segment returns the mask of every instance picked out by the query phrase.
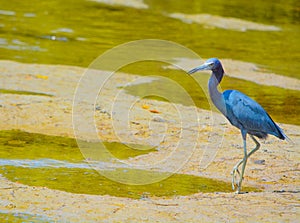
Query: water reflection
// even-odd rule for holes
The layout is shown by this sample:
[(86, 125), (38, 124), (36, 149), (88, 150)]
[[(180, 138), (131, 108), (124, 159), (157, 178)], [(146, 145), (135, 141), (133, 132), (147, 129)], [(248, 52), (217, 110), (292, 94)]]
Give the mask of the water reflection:
[(48, 50), (44, 48), (42, 48), (38, 45), (30, 45), (18, 39), (13, 39), (9, 40), (4, 38), (0, 38), (0, 48), (17, 51), (35, 51), (44, 52)]
[(116, 164), (109, 162), (101, 162), (99, 161), (92, 166), (88, 163), (73, 163), (66, 161), (51, 159), (0, 159), (0, 166), (4, 167), (5, 166), (10, 166), (28, 168), (62, 168), (83, 169), (88, 169), (92, 170), (96, 168), (98, 169), (105, 170), (113, 170), (117, 168), (122, 168), (126, 167), (126, 165)]
[(63, 36), (59, 37), (61, 36), (51, 35), (43, 35), (45, 36), (41, 36), (41, 38), (50, 40), (57, 41), (66, 42), (70, 40), (66, 37)]
[(36, 14), (34, 13), (25, 13), (23, 14), (24, 16), (25, 17), (29, 18), (36, 17)]
[(14, 11), (4, 10), (0, 10), (0, 15), (10, 16), (14, 16), (16, 13)]
[[(25, 222), (41, 222), (54, 223), (58, 221), (54, 220), (51, 220), (49, 217), (41, 215), (35, 214), (30, 213), (32, 212), (12, 212), (0, 210), (0, 219), (4, 221), (2, 222), (16, 222), (14, 223), (20, 222), (24, 223)], [(11, 204), (10, 202), (2, 202), (0, 203), (5, 205), (4, 206)]]
[(73, 29), (65, 27), (61, 27), (63, 28), (59, 28), (51, 31), (53, 32), (51, 33), (72, 33), (75, 31)]

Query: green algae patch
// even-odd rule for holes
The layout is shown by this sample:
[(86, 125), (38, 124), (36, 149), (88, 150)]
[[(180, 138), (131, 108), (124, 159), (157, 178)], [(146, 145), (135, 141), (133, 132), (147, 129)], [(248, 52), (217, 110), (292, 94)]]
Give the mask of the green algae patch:
[[(75, 162), (80, 162), (85, 159), (77, 145), (76, 139), (66, 137), (45, 135), (34, 133), (30, 133), (18, 130), (6, 130), (4, 131), (0, 131), (0, 157), (8, 159), (51, 159)], [(104, 148), (109, 152), (117, 159), (126, 159), (156, 151), (156, 149), (149, 146), (141, 145), (126, 144), (115, 142), (103, 142)], [(98, 144), (86, 142), (84, 143), (90, 147), (88, 148), (98, 149)], [(132, 149), (137, 147), (140, 149)]]
[(39, 215), (32, 214), (19, 212), (13, 213), (4, 212), (0, 212), (0, 221), (3, 222), (23, 223), (26, 222), (46, 222), (53, 223), (57, 221), (51, 220), (48, 217)]
[(40, 159), (44, 158), (51, 159), (63, 160), (72, 161), (81, 161), (84, 159), (77, 146), (75, 139), (68, 138), (66, 137), (52, 136), (34, 133), (30, 133), (22, 131), (16, 130), (7, 130), (3, 131), (0, 131), (0, 157), (8, 159)]
[[(182, 0), (164, 1), (159, 0), (143, 1), (149, 6), (147, 10), (98, 3), (94, 1), (71, 0), (55, 0), (41, 3), (37, 0), (33, 0), (29, 3), (17, 1), (1, 1), (1, 31), (0, 35), (1, 53), (0, 58), (32, 63), (65, 64), (88, 67), (93, 60), (101, 54), (120, 44), (139, 39), (161, 39), (174, 41), (196, 51), (200, 56), (207, 58), (215, 56), (221, 58), (231, 58), (237, 60), (247, 61), (265, 65), (276, 73), (294, 77), (299, 79), (299, 59), (300, 55), (299, 32), (299, 4), (295, 1), (275, 2), (270, 0), (253, 2), (236, 0), (230, 1), (211, 0), (208, 4), (206, 0), (196, 0), (183, 2)], [(174, 13), (179, 13), (189, 15), (209, 14), (209, 22), (215, 21), (217, 16), (221, 20), (223, 25), (227, 26), (226, 18), (234, 17), (246, 21), (278, 27), (282, 31), (262, 31), (248, 30), (242, 25), (243, 32), (234, 30), (213, 27), (202, 24), (185, 22), (169, 17)], [(77, 52), (75, 56), (65, 52)], [(55, 13), (40, 13), (47, 11), (55, 11)], [(230, 20), (228, 26), (235, 22)]]
[[(110, 142), (112, 143), (104, 143), (105, 146), (111, 149), (108, 150), (117, 158), (120, 159), (126, 159), (130, 157), (133, 157), (146, 154), (157, 151), (156, 149), (150, 146), (144, 145), (126, 144), (122, 144), (114, 142)], [(133, 148), (139, 148), (137, 149), (131, 149)]]
[[(75, 139), (65, 137), (53, 136), (25, 132), (17, 130), (8, 130), (4, 131), (0, 131), (0, 151), (1, 163), (0, 173), (12, 181), (34, 186), (44, 186), (51, 189), (55, 189), (75, 193), (106, 195), (121, 197), (128, 197), (138, 199), (147, 196), (165, 196), (188, 195), (200, 192), (232, 192), (230, 183), (197, 176), (181, 174), (174, 174), (137, 169), (119, 168), (104, 168), (99, 172), (91, 168), (86, 162), (77, 146)], [(114, 154), (120, 158), (126, 158), (147, 153), (150, 153), (148, 149), (142, 150), (134, 150), (125, 145), (120, 145), (117, 143), (105, 143), (107, 148)], [(130, 185), (121, 183), (125, 178), (135, 179), (139, 179), (140, 185)], [(143, 185), (143, 177), (151, 177), (164, 180), (157, 182)], [(120, 182), (112, 181), (104, 176), (108, 174), (116, 179), (120, 179)], [(248, 191), (257, 191), (257, 189), (244, 187), (243, 190)], [(21, 162), (26, 160), (25, 164)]]
[[(51, 189), (55, 189), (73, 193), (103, 195), (109, 195), (119, 197), (125, 197), (137, 199), (149, 196), (167, 197), (174, 196), (182, 196), (202, 192), (232, 192), (231, 184), (229, 183), (207, 178), (190, 175), (180, 174), (174, 174), (162, 181), (150, 184), (142, 185), (128, 185), (109, 180), (94, 170), (88, 169), (62, 168), (24, 168), (20, 167), (6, 166), (0, 170), (0, 173), (12, 181), (15, 181), (32, 186), (44, 186)], [(125, 171), (129, 174), (133, 174), (138, 177), (145, 174), (143, 170), (118, 168), (118, 169), (107, 171), (114, 171), (116, 175), (123, 175)], [(255, 188), (243, 187), (243, 191), (259, 191)], [(163, 174), (165, 173), (147, 171), (151, 174)]]
[(42, 96), (46, 96), (51, 97), (54, 95), (49, 94), (36, 92), (28, 91), (15, 90), (7, 89), (0, 89), (0, 94), (11, 94), (26, 95)]

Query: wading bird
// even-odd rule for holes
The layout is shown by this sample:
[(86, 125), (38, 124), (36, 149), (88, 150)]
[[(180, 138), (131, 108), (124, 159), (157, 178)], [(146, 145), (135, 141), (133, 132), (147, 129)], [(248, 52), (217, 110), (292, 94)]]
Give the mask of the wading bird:
[[(256, 140), (254, 136), (263, 139), (267, 138), (268, 134), (273, 135), (283, 140), (288, 138), (281, 129), (271, 118), (261, 105), (260, 105), (255, 101), (244, 94), (236, 90), (227, 90), (222, 93), (218, 91), (217, 87), (223, 78), (224, 72), (221, 62), (217, 58), (212, 58), (207, 60), (204, 64), (193, 69), (188, 72), (190, 74), (194, 73), (200, 70), (211, 70), (212, 73), (208, 83), (209, 93), (212, 101), (218, 109), (229, 121), (232, 125), (240, 129), (243, 140), (244, 154), (244, 158), (235, 165), (231, 173), (232, 175), (232, 186), (233, 190), (237, 187), (236, 193), (240, 193), (242, 182), (247, 160), (252, 154), (260, 148), (260, 143)], [(248, 133), (257, 146), (248, 153), (247, 154), (246, 143), (246, 137)], [(238, 168), (242, 164), (241, 174)], [(237, 180), (237, 175), (239, 175), (239, 180)]]

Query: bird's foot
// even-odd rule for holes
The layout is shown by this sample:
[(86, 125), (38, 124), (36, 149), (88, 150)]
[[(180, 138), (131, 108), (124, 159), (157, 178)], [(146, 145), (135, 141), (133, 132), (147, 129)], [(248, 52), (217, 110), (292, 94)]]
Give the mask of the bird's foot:
[(246, 192), (243, 192), (238, 189), (239, 190), (237, 190), (233, 193), (238, 194), (248, 194), (247, 190)]
[(236, 193), (239, 193), (239, 187), (240, 189), (239, 185), (240, 179), (238, 179), (237, 176), (238, 174), (239, 178), (241, 177), (240, 174), (239, 169), (238, 171), (238, 166), (235, 166), (232, 171), (231, 173), (232, 177), (232, 188), (234, 191), (237, 187), (237, 189)]
[(237, 194), (240, 194), (240, 191), (238, 189), (233, 193)]

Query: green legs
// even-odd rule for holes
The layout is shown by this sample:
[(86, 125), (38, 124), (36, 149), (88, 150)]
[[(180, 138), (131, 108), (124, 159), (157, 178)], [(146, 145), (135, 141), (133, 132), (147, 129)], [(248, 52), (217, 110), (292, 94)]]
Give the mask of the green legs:
[[(240, 193), (241, 189), (242, 182), (247, 160), (252, 154), (260, 148), (260, 145), (258, 141), (251, 135), (250, 136), (255, 143), (256, 145), (256, 147), (247, 154), (246, 141), (246, 133), (244, 133), (242, 132), (244, 148), (244, 158), (235, 165), (231, 173), (232, 175), (232, 185), (233, 191), (237, 185), (237, 189), (236, 193)], [(241, 164), (243, 164), (241, 174), (238, 169)], [(239, 180), (237, 180), (237, 175), (239, 175)]]

